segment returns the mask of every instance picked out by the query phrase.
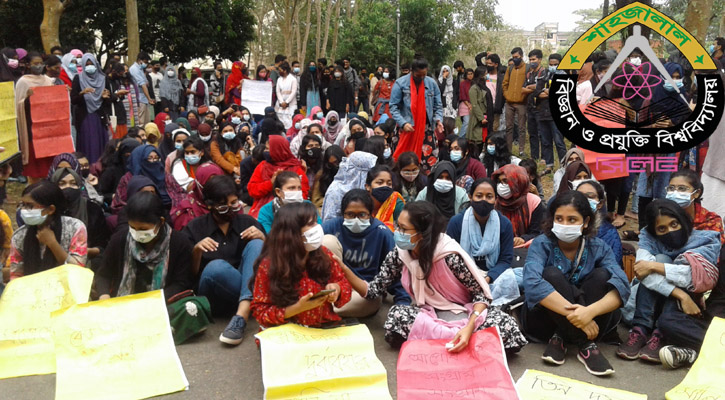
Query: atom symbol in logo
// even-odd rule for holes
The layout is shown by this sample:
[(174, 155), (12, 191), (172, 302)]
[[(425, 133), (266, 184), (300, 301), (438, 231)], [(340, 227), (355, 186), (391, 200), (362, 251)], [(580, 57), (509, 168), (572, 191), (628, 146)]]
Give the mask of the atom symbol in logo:
[[(628, 62), (623, 62), (622, 75), (617, 76), (612, 80), (614, 84), (623, 88), (623, 98), (628, 101), (636, 96), (649, 101), (653, 96), (652, 89), (664, 80), (657, 75), (651, 74), (652, 65), (649, 61), (637, 66)], [(643, 81), (640, 85), (636, 85), (637, 82), (632, 82), (638, 77)], [(630, 95), (627, 95), (627, 89), (631, 89)], [(625, 68), (628, 64), (631, 68)], [(631, 74), (628, 70), (632, 70)]]

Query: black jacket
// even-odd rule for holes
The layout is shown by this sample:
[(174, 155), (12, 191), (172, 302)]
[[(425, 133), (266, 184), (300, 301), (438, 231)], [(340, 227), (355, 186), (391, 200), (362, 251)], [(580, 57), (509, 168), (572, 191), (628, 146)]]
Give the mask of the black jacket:
[(496, 95), (494, 102), (493, 110), (494, 114), (502, 114), (503, 112), (505, 101), (503, 94), (502, 84), (505, 78), (505, 72), (501, 72), (497, 74)]
[(330, 110), (337, 111), (341, 118), (347, 115), (346, 108), (349, 104), (351, 112), (354, 106), (354, 100), (352, 88), (343, 75), (341, 80), (334, 79), (330, 81), (327, 91), (327, 99), (330, 103)]

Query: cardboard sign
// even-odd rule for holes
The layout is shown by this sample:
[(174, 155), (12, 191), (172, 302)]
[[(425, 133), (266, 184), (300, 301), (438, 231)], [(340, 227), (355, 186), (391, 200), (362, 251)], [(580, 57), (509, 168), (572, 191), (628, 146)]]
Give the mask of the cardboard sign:
[(267, 329), (256, 335), (261, 345), (262, 373), (265, 390), (265, 399), (307, 399), (326, 400), (341, 399), (350, 400), (391, 399), (387, 384), (387, 374), (385, 368), (375, 355), (373, 339), (365, 324), (329, 329), (313, 329), (294, 324), (286, 324), (281, 326)]
[(4, 152), (0, 153), (0, 163), (2, 163), (20, 152), (17, 131), (15, 97), (14, 82), (2, 82), (0, 85), (0, 146), (5, 148)]
[(492, 327), (474, 333), (465, 349), (458, 353), (450, 353), (444, 345), (450, 340), (415, 340), (404, 343), (399, 356), (397, 367), (397, 400), (467, 399), (508, 400), (520, 399), (508, 368), (503, 345), (497, 327)]
[(52, 157), (64, 153), (71, 153), (75, 151), (71, 135), (70, 118), (70, 99), (65, 85), (55, 85), (55, 86), (33, 87), (33, 94), (30, 98), (30, 111), (32, 123), (32, 143), (36, 158)]
[(241, 105), (249, 109), (250, 113), (253, 114), (264, 115), (264, 109), (272, 105), (272, 97), (273, 89), (272, 82), (246, 79), (242, 80), (241, 101)]
[(518, 381), (516, 385), (519, 393), (522, 400), (576, 400), (580, 399), (621, 400), (647, 400), (647, 395), (594, 385), (536, 370), (527, 369)]

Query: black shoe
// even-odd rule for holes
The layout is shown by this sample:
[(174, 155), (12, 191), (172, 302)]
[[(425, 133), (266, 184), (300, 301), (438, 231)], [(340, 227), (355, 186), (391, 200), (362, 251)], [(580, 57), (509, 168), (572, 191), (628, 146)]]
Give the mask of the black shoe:
[(659, 358), (663, 366), (673, 369), (693, 364), (697, 357), (697, 351), (688, 348), (672, 346), (671, 345), (663, 347), (659, 350)]
[(565, 357), (567, 350), (564, 344), (563, 338), (561, 338), (558, 334), (554, 334), (549, 341), (544, 353), (541, 358), (545, 361), (557, 365), (563, 365), (565, 362)]
[(588, 342), (581, 347), (577, 355), (578, 360), (584, 364), (588, 372), (597, 376), (602, 376), (614, 374), (614, 369), (598, 348), (595, 342)]

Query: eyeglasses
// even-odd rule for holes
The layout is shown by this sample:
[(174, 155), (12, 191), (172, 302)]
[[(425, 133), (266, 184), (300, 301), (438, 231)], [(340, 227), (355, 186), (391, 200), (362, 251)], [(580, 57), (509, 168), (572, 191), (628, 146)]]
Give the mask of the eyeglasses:
[(683, 193), (692, 192), (693, 190), (694, 189), (690, 187), (685, 185), (670, 185), (666, 187), (666, 191), (669, 192), (679, 192)]
[(401, 231), (399, 232), (404, 233), (407, 231), (415, 231), (415, 229), (413, 228), (407, 229), (402, 227), (396, 223), (395, 222), (394, 227), (396, 231)]
[(344, 218), (347, 219), (353, 219), (358, 218), (362, 220), (364, 219), (368, 219), (370, 218), (370, 214), (366, 212), (357, 213), (351, 212), (345, 212), (344, 214)]
[(233, 206), (224, 205), (220, 206), (216, 206), (214, 207), (216, 211), (220, 214), (225, 214), (229, 212), (230, 210), (236, 213), (240, 211), (243, 207), (242, 203), (238, 201), (237, 201), (231, 205)]
[(147, 159), (147, 161), (153, 163), (160, 162), (160, 158), (157, 156), (149, 156)]

